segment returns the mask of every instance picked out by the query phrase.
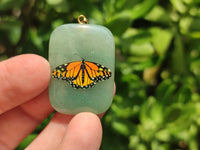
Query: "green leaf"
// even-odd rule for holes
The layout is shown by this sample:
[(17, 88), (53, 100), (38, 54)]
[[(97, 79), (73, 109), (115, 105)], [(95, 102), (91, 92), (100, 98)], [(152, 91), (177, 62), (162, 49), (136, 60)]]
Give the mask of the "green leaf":
[(115, 15), (111, 17), (111, 18), (106, 21), (106, 26), (111, 29), (112, 32), (117, 35), (121, 35), (127, 28), (131, 26), (132, 21), (135, 20), (144, 16), (156, 5), (157, 1), (158, 0), (144, 0), (144, 1), (134, 6), (130, 9), (122, 11), (119, 13), (116, 12)]
[(187, 7), (184, 5), (183, 0), (170, 0), (170, 1), (176, 10), (181, 13), (185, 13), (187, 11)]
[(178, 86), (171, 81), (172, 80), (167, 79), (163, 81), (156, 89), (156, 99), (160, 102), (164, 104), (168, 104), (173, 103), (173, 99), (174, 95), (173, 94), (175, 91), (177, 87)]
[(63, 0), (46, 0), (47, 4), (52, 5), (56, 5), (60, 4)]
[(37, 134), (31, 134), (25, 138), (19, 145), (16, 149), (17, 150), (22, 150), (26, 148), (37, 136)]
[(20, 7), (22, 7), (23, 3), (27, 1), (23, 0), (20, 0), (16, 1), (10, 0), (1, 0), (0, 3), (0, 11), (4, 11), (15, 8)]
[[(6, 22), (1, 24), (0, 22), (0, 31), (3, 31), (4, 33), (3, 40), (7, 39), (7, 41), (8, 39), (10, 43), (14, 45), (19, 41), (21, 34), (21, 27), (22, 23), (19, 21), (12, 21), (10, 20)], [(1, 36), (0, 38), (1, 40)]]
[(158, 5), (156, 5), (145, 17), (146, 20), (155, 22), (164, 23), (166, 25), (170, 25), (172, 21), (168, 13), (170, 12), (166, 12), (166, 10), (162, 7)]
[(52, 9), (53, 7), (56, 11), (57, 12), (61, 13), (62, 11), (62, 13), (65, 12), (65, 13), (69, 11), (69, 6), (68, 8), (69, 4), (68, 6), (68, 1), (62, 0), (46, 0), (47, 3), (51, 6), (52, 6)]
[(177, 120), (180, 116), (182, 112), (182, 108), (183, 109), (181, 105), (177, 104), (173, 105), (167, 108), (165, 112), (165, 118), (164, 118), (167, 124), (168, 123), (172, 123)]
[(163, 130), (158, 131), (155, 136), (156, 136), (156, 137), (159, 141), (166, 142), (170, 141), (171, 137), (171, 136), (168, 130), (167, 129), (163, 129)]
[(192, 92), (190, 88), (186, 85), (183, 85), (180, 89), (177, 94), (177, 98), (176, 98), (178, 102), (185, 103), (189, 102), (191, 100), (191, 96)]
[(174, 66), (172, 66), (174, 73), (182, 74), (186, 73), (187, 70), (185, 62), (184, 46), (184, 44), (180, 36), (181, 35), (177, 35), (175, 36), (174, 45), (174, 51), (172, 53), (172, 65)]
[(154, 49), (151, 43), (136, 44), (135, 45), (134, 43), (130, 45), (130, 54), (137, 56), (150, 56), (154, 53)]
[(131, 135), (130, 134), (131, 132), (129, 127), (127, 121), (121, 122), (123, 121), (114, 121), (112, 124), (112, 128), (116, 131), (125, 136)]
[(199, 39), (200, 37), (200, 22), (199, 18), (194, 18), (187, 16), (189, 17), (184, 17), (181, 19), (179, 24), (181, 33), (184, 34), (185, 34), (191, 37), (191, 38), (195, 38)]
[(151, 32), (153, 37), (152, 40), (153, 46), (155, 47), (155, 51), (160, 55), (164, 55), (168, 49), (171, 43), (173, 36), (173, 35), (172, 31), (164, 29), (158, 28), (151, 28), (150, 31)]
[(129, 138), (129, 148), (132, 149), (136, 147), (140, 142), (140, 140), (139, 136), (131, 135)]

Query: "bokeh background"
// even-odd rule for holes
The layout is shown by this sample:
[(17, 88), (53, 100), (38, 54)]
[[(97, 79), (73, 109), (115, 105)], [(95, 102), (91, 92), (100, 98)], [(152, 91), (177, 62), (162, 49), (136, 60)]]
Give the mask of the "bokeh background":
[[(48, 43), (51, 31), (58, 26), (66, 23), (77, 22), (76, 19), (80, 14), (84, 14), (89, 20), (89, 24), (96, 24), (103, 25), (110, 29), (114, 35), (116, 46), (116, 75), (115, 79), (117, 88), (115, 97), (112, 105), (102, 120), (104, 130), (101, 150), (126, 150), (130, 149), (143, 150), (196, 150), (200, 149), (200, 45), (200, 0), (42, 0), (0, 0), (0, 61), (19, 54), (30, 53), (34, 53), (42, 56), (48, 59)], [(49, 121), (51, 117), (50, 115), (37, 129), (20, 144), (17, 150), (22, 150), (31, 142), (46, 125)]]

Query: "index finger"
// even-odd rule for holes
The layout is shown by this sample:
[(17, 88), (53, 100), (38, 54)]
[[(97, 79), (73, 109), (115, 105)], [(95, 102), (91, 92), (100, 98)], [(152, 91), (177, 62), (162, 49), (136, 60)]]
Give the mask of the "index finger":
[(9, 59), (2, 62), (0, 62), (0, 114), (29, 100), (33, 98), (43, 92), (48, 86), (48, 85), (50, 78), (50, 70), (49, 63), (43, 58), (37, 55), (31, 54), (26, 54), (17, 56), (14, 57)]

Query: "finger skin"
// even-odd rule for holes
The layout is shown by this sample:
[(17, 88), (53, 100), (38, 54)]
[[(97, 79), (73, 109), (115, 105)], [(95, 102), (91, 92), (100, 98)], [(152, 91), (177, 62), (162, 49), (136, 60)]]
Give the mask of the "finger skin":
[[(33, 131), (35, 127), (53, 111), (48, 99), (48, 94), (47, 90), (42, 93), (47, 87), (50, 79), (50, 71), (48, 62), (43, 58), (39, 56), (31, 54), (26, 54), (28, 55), (23, 55), (14, 57), (6, 61), (0, 62), (0, 85), (4, 85), (0, 89), (0, 149), (3, 150), (13, 149), (29, 134)], [(60, 143), (62, 139), (67, 142), (63, 142), (60, 149), (66, 148), (65, 146), (68, 141), (68, 149), (74, 148), (74, 149), (78, 148), (93, 149), (99, 149), (101, 141), (102, 135), (102, 130), (100, 121), (97, 116), (91, 113), (86, 113), (85, 117), (80, 113), (74, 117), (69, 125), (69, 130), (68, 128), (65, 137), (64, 135), (65, 131), (72, 116), (67, 115), (63, 115), (56, 117), (50, 127), (47, 127), (42, 134), (34, 141), (39, 141), (39, 145), (41, 148), (41, 144), (48, 145), (43, 143), (49, 142), (51, 147), (54, 140), (54, 146), (57, 147)], [(79, 136), (75, 136), (73, 140), (79, 140), (81, 144), (75, 143), (71, 140), (71, 146), (70, 143), (70, 134), (74, 136), (74, 133), (80, 133)], [(60, 130), (58, 135), (58, 129), (54, 125), (63, 126)], [(28, 148), (38, 145), (33, 142)], [(55, 133), (57, 133), (58, 139), (59, 140), (55, 140)], [(83, 132), (87, 129), (85, 128), (89, 128), (87, 133)], [(86, 134), (86, 138), (83, 139), (83, 134)], [(44, 140), (46, 136), (49, 141)], [(88, 145), (88, 142), (93, 143)], [(80, 123), (82, 119), (83, 124)], [(30, 101), (30, 99), (34, 99)], [(18, 105), (23, 104), (20, 106)]]
[(0, 150), (12, 150), (27, 136), (53, 111), (52, 105), (51, 107), (48, 96), (48, 90), (47, 90), (40, 95), (32, 100), (25, 103), (24, 104), (13, 109), (0, 115)]
[(61, 143), (64, 136), (69, 123), (73, 116), (74, 115), (68, 115), (62, 114), (57, 112), (53, 117), (52, 119), (46, 127), (39, 135), (26, 149), (27, 150), (35, 150), (39, 149), (46, 150), (56, 150), (59, 146)]
[(63, 139), (60, 147), (59, 150), (98, 150), (100, 147), (102, 136), (102, 128), (100, 120), (98, 116), (92, 113), (87, 112), (83, 112), (78, 114), (73, 118), (72, 119), (68, 126), (65, 136)]
[(98, 117), (94, 114), (85, 112), (77, 114), (76, 116), (70, 115), (61, 114), (57, 112), (50, 122), (47, 126), (40, 134), (26, 149), (27, 150), (36, 150), (34, 149), (51, 150), (59, 149), (68, 150), (95, 150), (99, 149), (101, 141), (102, 135), (102, 129), (100, 121)]
[(33, 98), (43, 92), (47, 87), (49, 83), (50, 79), (50, 68), (49, 64), (45, 59), (40, 56), (32, 54), (26, 54), (17, 56), (14, 57), (9, 59), (2, 62), (0, 62), (0, 114), (4, 113), (4, 112), (13, 108)]
[[(47, 126), (39, 135), (26, 149), (27, 150), (31, 150), (40, 149), (38, 148), (45, 150), (53, 150), (58, 149), (58, 148), (62, 141), (66, 131), (69, 123), (73, 117), (73, 115), (68, 115), (62, 114), (57, 112), (54, 116), (50, 122)], [(100, 119), (105, 113), (105, 112), (103, 113), (97, 115)], [(114, 83), (114, 87), (113, 96), (115, 95), (116, 87)], [(101, 130), (101, 125), (98, 124), (99, 128), (99, 130)], [(101, 142), (101, 139), (102, 138), (100, 137), (98, 141)], [(99, 135), (101, 136), (102, 132), (102, 130), (101, 133), (97, 135)], [(99, 120), (97, 119), (97, 123), (98, 122)], [(86, 114), (88, 114), (87, 112)], [(100, 143), (99, 144), (100, 146)]]

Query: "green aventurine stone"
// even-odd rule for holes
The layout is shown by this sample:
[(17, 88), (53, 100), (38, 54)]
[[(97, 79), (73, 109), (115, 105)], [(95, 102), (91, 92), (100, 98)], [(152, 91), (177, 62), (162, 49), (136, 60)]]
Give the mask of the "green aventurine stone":
[(114, 51), (115, 49), (113, 37), (110, 31), (106, 28), (102, 26), (97, 25), (85, 24), (67, 24), (59, 26), (55, 29), (51, 35), (50, 39), (49, 48), (49, 60), (51, 67), (51, 72), (58, 66), (67, 63), (75, 61), (81, 61), (83, 57), (87, 61), (94, 62), (102, 65), (110, 69), (113, 75), (107, 80), (98, 82), (91, 88), (83, 89), (75, 89), (70, 85), (68, 81), (51, 77), (49, 88), (49, 95), (50, 101), (53, 107), (59, 112), (66, 114), (75, 114), (86, 111), (91, 112), (98, 114), (102, 113), (107, 110), (110, 106), (112, 102), (113, 97), (114, 81), (114, 76), (115, 66), (114, 68), (115, 58)]

